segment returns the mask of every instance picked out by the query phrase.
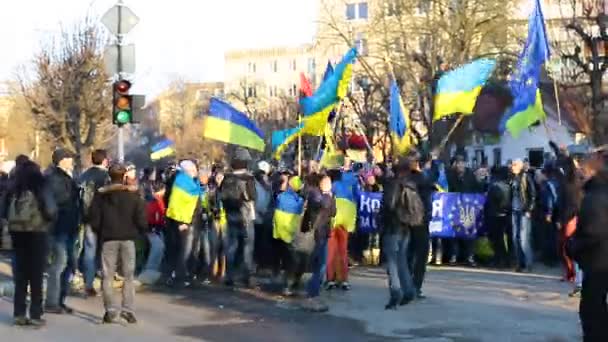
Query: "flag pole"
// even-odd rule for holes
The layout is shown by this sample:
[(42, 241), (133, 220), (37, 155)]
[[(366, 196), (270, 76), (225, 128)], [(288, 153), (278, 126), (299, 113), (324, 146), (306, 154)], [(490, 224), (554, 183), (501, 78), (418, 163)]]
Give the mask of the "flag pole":
[[(298, 176), (302, 177), (302, 134), (298, 134)], [(298, 113), (298, 126), (301, 127), (302, 120), (302, 116), (301, 113)]]
[(447, 144), (449, 139), (456, 130), (464, 120), (465, 116), (461, 114), (460, 114), (457, 120), (453, 126), (448, 133), (441, 142), (437, 150), (438, 152), (443, 150)]

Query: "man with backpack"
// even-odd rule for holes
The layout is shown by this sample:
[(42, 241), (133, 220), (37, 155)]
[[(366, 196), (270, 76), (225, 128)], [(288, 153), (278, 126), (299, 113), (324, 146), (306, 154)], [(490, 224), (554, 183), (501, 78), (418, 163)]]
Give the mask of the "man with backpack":
[[(227, 223), (226, 251), (227, 263), (225, 285), (233, 286), (238, 265), (242, 266), (242, 279), (246, 287), (251, 286), (251, 274), (253, 270), (253, 251), (255, 238), (254, 233), (255, 207), (254, 202), (256, 197), (255, 182), (254, 178), (247, 169), (248, 163), (252, 160), (248, 150), (238, 148), (231, 164), (232, 172), (225, 175), (219, 190), (220, 194), (220, 200), (226, 213)], [(242, 260), (238, 259), (238, 250), (242, 250)]]
[(97, 149), (92, 152), (91, 157), (92, 166), (83, 173), (80, 178), (80, 194), (84, 227), (83, 255), (82, 256), (84, 281), (85, 283), (85, 294), (89, 297), (96, 297), (97, 293), (93, 285), (98, 268), (98, 240), (97, 236), (93, 231), (88, 221), (94, 195), (98, 192), (99, 189), (109, 183), (107, 151), (101, 149)]
[(383, 220), (383, 227), (381, 233), (383, 245), (383, 252), (385, 257), (389, 281), (390, 299), (384, 309), (395, 310), (398, 305), (406, 305), (415, 298), (416, 292), (408, 263), (408, 250), (412, 227), (420, 227), (424, 221), (424, 206), (418, 193), (416, 184), (411, 178), (410, 166), (413, 161), (408, 158), (404, 158), (399, 163), (396, 170), (397, 176), (389, 180), (384, 192), (381, 213)]

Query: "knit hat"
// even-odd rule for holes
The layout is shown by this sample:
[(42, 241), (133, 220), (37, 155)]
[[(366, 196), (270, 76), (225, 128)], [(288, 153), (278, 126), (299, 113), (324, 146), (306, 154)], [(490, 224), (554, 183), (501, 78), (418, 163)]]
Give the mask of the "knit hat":
[(302, 189), (303, 185), (303, 183), (300, 177), (298, 176), (294, 176), (289, 179), (289, 187), (295, 191), (299, 191)]
[(234, 159), (236, 160), (248, 162), (252, 159), (250, 154), (249, 151), (243, 148), (237, 148), (235, 152)]

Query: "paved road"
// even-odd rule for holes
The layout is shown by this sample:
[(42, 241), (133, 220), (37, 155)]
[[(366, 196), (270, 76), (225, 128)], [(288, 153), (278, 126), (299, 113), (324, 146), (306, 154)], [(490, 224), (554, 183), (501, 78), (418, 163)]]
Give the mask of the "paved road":
[(53, 341), (257, 341), (271, 342), (276, 341), (421, 341), (425, 342), (438, 341), (470, 342), (481, 341), (548, 341), (555, 342), (580, 340), (577, 313), (577, 301), (567, 297), (568, 285), (558, 282), (556, 277), (453, 269), (431, 270), (426, 290), (429, 299), (402, 308), (395, 312), (384, 311), (383, 306), (387, 298), (386, 281), (383, 271), (376, 269), (357, 269), (352, 277), (353, 289), (350, 293), (334, 292), (324, 295), (332, 309), (326, 314), (314, 314), (300, 311), (293, 302), (284, 302), (273, 296), (256, 292), (235, 292), (222, 288), (207, 288), (176, 293), (163, 290), (138, 294), (137, 301), (140, 323), (136, 326), (106, 326), (99, 324), (103, 312), (100, 299), (87, 300), (70, 297), (70, 302), (79, 312), (73, 317), (48, 316), (49, 325), (45, 330), (35, 331), (15, 328), (10, 325), (12, 305), (8, 299), (0, 300), (0, 334), (2, 340)]

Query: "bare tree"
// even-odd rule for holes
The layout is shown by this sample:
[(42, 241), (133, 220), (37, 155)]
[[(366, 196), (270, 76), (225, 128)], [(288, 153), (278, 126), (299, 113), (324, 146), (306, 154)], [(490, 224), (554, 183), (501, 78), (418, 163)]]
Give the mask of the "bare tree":
[(346, 1), (323, 0), (317, 47), (328, 54), (335, 55), (336, 46), (342, 49), (347, 46), (357, 46), (361, 55), (358, 73), (362, 79), (356, 82), (358, 89), (348, 98), (363, 119), (365, 125), (379, 122), (386, 126), (387, 120), (388, 79), (391, 73), (386, 62), (389, 60), (398, 83), (402, 88), (403, 101), (414, 115), (414, 120), (422, 122), (428, 129), (418, 132), (424, 139), (431, 130), (431, 122), (433, 87), (439, 73), (451, 67), (455, 67), (478, 57), (515, 58), (512, 48), (517, 48), (506, 38), (515, 35), (517, 25), (510, 19), (514, 6), (512, 1), (490, 0), (385, 0), (370, 3), (368, 23), (364, 24), (344, 17)]
[(53, 42), (43, 46), (42, 50), (34, 56), (32, 68), (34, 75), (30, 75), (24, 70), (17, 75), (18, 94), (23, 97), (31, 112), (36, 129), (43, 133), (46, 139), (53, 145), (66, 148), (77, 154), (76, 165), (80, 169), (81, 158), (96, 146), (102, 146), (108, 142), (112, 135), (111, 114), (110, 110), (111, 100), (111, 90), (107, 82), (108, 78), (104, 69), (102, 53), (107, 40), (93, 18), (87, 17), (70, 29), (63, 29)]
[(603, 90), (603, 80), (608, 67), (608, 51), (606, 47), (608, 43), (608, 1), (602, 0), (561, 0), (560, 5), (564, 16), (567, 21), (565, 28), (568, 33), (567, 43), (557, 47), (565, 67), (561, 68), (560, 81), (565, 92), (570, 95), (568, 99), (568, 107), (573, 110), (574, 120), (579, 122), (579, 128), (588, 130), (587, 134), (595, 144), (603, 144), (608, 142), (608, 111), (607, 104), (608, 96)]

